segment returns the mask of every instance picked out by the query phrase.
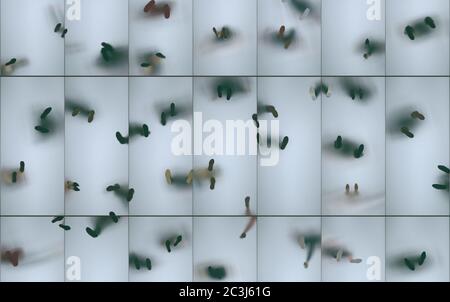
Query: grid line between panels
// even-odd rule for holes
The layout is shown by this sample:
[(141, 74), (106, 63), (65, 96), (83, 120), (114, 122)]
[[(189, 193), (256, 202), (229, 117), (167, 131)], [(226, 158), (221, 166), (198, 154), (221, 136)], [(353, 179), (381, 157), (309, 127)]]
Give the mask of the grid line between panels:
[[(128, 109), (127, 113), (128, 115), (127, 124), (128, 132), (128, 136), (130, 136), (130, 77), (128, 77), (127, 80), (127, 85), (128, 92), (127, 90), (128, 102)], [(127, 175), (128, 181), (128, 188), (132, 188), (132, 184), (130, 182), (130, 148), (128, 143), (127, 146), (128, 151), (127, 156), (127, 165), (128, 171)], [(130, 3), (128, 0), (128, 12), (127, 10), (128, 16), (128, 55), (130, 52)], [(128, 247), (127, 249), (128, 253), (127, 258), (129, 258), (130, 252), (131, 254), (130, 245), (130, 219), (128, 216), (127, 220), (128, 226), (128, 235), (127, 241)], [(127, 275), (127, 279), (129, 283), (130, 281), (130, 267), (128, 266)], [(132, 56), (129, 56), (128, 61), (128, 74), (132, 73), (131, 72), (130, 65), (130, 57)], [(128, 214), (130, 214), (130, 203), (127, 204), (128, 208)]]
[[(384, 194), (384, 198), (385, 202), (384, 207), (385, 216), (387, 213), (387, 200), (386, 187), (387, 189), (386, 180), (386, 161), (387, 157), (386, 156), (387, 152), (386, 141), (386, 127), (387, 105), (387, 79), (385, 76), (384, 81), (385, 88), (384, 91), (385, 100), (384, 98), (385, 108), (385, 117), (384, 121), (385, 133), (384, 139), (385, 143), (385, 160), (384, 165), (385, 169), (384, 174), (384, 188), (385, 186)], [(384, 278), (385, 282), (387, 280), (386, 275), (386, 268), (387, 244), (386, 246), (387, 240), (387, 219), (388, 218), (384, 217), (384, 253)], [(387, 34), (387, 15), (386, 6), (385, 8), (384, 20), (385, 30), (385, 36), (386, 38)], [(387, 69), (387, 57), (385, 54), (385, 75), (386, 77)], [(386, 43), (386, 49), (387, 47), (387, 39), (385, 38)]]
[[(320, 142), (321, 146), (320, 151), (320, 211), (321, 215), (320, 220), (320, 236), (322, 241), (323, 235), (323, 177), (323, 153), (322, 149), (323, 129), (323, 97), (321, 93), (320, 95)], [(323, 30), (321, 25), (320, 34), (320, 82), (322, 86), (323, 80)], [(320, 281), (323, 282), (323, 262), (322, 251), (320, 251)], [(320, 21), (322, 25), (323, 11), (323, 0), (320, 0)]]
[[(259, 74), (259, 0), (256, 0), (256, 7), (257, 5), (256, 12), (256, 74)], [(260, 222), (257, 218), (255, 227), (256, 229), (256, 252), (255, 250), (256, 256), (256, 280), (258, 283), (259, 279), (259, 226)], [(255, 211), (257, 216), (259, 213), (259, 156), (257, 153), (256, 158), (256, 188), (255, 197), (256, 207)], [(256, 81), (256, 109), (256, 113), (258, 112), (257, 107), (258, 107), (259, 91), (259, 79), (257, 76)]]
[[(64, 154), (64, 184), (65, 186), (66, 168), (66, 155), (65, 151), (66, 139), (66, 133), (65, 128), (66, 122), (65, 118), (66, 90), (66, 78), (63, 78), (64, 85), (64, 89), (63, 91), (64, 95), (63, 104), (64, 126), (64, 146), (63, 150)], [(66, 232), (64, 232), (64, 245), (63, 274), (63, 281), (66, 282), (66, 261), (67, 257), (66, 248)], [(64, 38), (64, 62), (63, 60), (64, 68), (64, 74), (66, 74), (66, 41)], [(67, 19), (66, 16), (66, 5), (67, 3), (65, 1), (64, 6), (64, 27), (66, 24)], [(66, 214), (66, 196), (64, 193), (63, 203), (64, 201), (64, 217)], [(66, 223), (65, 218), (64, 219), (64, 223)]]

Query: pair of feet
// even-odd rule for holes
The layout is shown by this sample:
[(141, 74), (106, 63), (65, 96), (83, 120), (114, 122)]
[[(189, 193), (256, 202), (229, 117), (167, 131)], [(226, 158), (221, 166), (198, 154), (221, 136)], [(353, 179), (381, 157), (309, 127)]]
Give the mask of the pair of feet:
[[(94, 121), (95, 111), (93, 110), (88, 110), (90, 111), (83, 112), (83, 113), (87, 115), (88, 119), (88, 123), (92, 123), (93, 119)], [(72, 111), (72, 116), (74, 117), (81, 113), (82, 111), (80, 108), (74, 108)]]
[[(170, 106), (169, 111), (169, 115), (172, 117), (176, 116), (176, 107), (175, 103), (171, 103)], [(167, 114), (164, 110), (161, 114), (161, 123), (164, 127), (167, 123)]]
[[(61, 223), (60, 222), (59, 227), (66, 231), (68, 231), (72, 228), (71, 227), (63, 223)], [(64, 218), (64, 216), (57, 216), (50, 222), (54, 223), (62, 221)]]
[(170, 4), (164, 3), (161, 5), (157, 5), (155, 0), (151, 0), (146, 4), (144, 8), (144, 12), (147, 13), (158, 15), (159, 14), (163, 14), (166, 19), (170, 18), (171, 13), (171, 9), (169, 5)]
[(328, 85), (321, 83), (312, 88), (311, 86), (310, 90), (310, 94), (313, 100), (316, 100), (321, 93), (325, 94), (327, 98), (331, 96), (331, 89)]
[(366, 39), (364, 43), (364, 44), (366, 51), (363, 56), (366, 60), (367, 59), (372, 55), (373, 51), (373, 46), (372, 48), (371, 43), (369, 39)]
[(405, 31), (404, 29), (404, 34), (407, 35), (410, 40), (415, 40), (417, 32), (416, 29), (418, 26), (423, 24), (428, 27), (432, 29), (434, 29), (436, 28), (436, 24), (434, 20), (430, 17), (428, 15), (423, 21), (423, 23), (417, 24), (413, 26), (410, 25), (406, 26)]
[(407, 267), (412, 271), (414, 271), (416, 268), (416, 264), (420, 266), (422, 266), (424, 263), (427, 257), (427, 255), (425, 251), (424, 251), (416, 258), (404, 258), (404, 262)]
[(447, 174), (447, 178), (446, 176), (447, 181), (443, 184), (442, 183), (438, 184), (433, 184), (432, 187), (437, 190), (448, 190), (449, 188), (448, 178), (448, 174), (450, 174), (450, 169), (447, 167), (443, 165), (438, 165), (438, 169), (443, 172)]
[(217, 93), (219, 98), (222, 98), (224, 91), (226, 94), (226, 99), (229, 100), (231, 99), (232, 95), (232, 88), (230, 87), (224, 87), (220, 85), (217, 88)]
[[(364, 148), (365, 148), (364, 144), (360, 144), (356, 149), (355, 147), (353, 154), (356, 159), (361, 158), (364, 154)], [(334, 143), (334, 145), (335, 149), (339, 149), (343, 148), (344, 144), (342, 136), (338, 136)]]
[(40, 117), (40, 121), (41, 121), (40, 125), (35, 126), (35, 130), (43, 134), (49, 133), (50, 131), (49, 126), (48, 128), (48, 123), (46, 123), (47, 118), (51, 111), (52, 111), (52, 107), (48, 107), (41, 113)]
[(68, 190), (72, 190), (78, 192), (80, 191), (79, 184), (77, 182), (67, 181), (66, 180), (65, 188)]
[[(106, 189), (107, 192), (118, 192), (121, 190), (121, 186), (117, 183), (113, 185), (109, 185)], [(130, 188), (127, 190), (126, 199), (129, 202), (133, 199), (135, 191), (133, 188)]]
[(64, 38), (65, 38), (66, 34), (67, 34), (68, 30), (67, 28), (63, 28), (62, 23), (59, 23), (55, 26), (54, 31), (56, 33), (61, 33), (61, 37)]
[(294, 39), (295, 32), (294, 30), (290, 30), (287, 34), (286, 31), (286, 29), (284, 25), (282, 25), (279, 30), (277, 34), (277, 38), (284, 44), (284, 48), (286, 49), (290, 48), (289, 47), (292, 43)]
[(175, 239), (169, 239), (165, 241), (165, 246), (167, 250), (168, 253), (171, 253), (171, 246), (175, 247), (179, 245), (181, 243), (182, 239), (182, 235), (178, 235)]
[(148, 270), (150, 270), (152, 269), (152, 263), (150, 259), (149, 258), (141, 259), (137, 256), (136, 255), (132, 255), (131, 257), (130, 255), (130, 262), (131, 260), (137, 270), (140, 270), (143, 263)]
[(351, 88), (350, 94), (350, 98), (351, 96), (352, 100), (355, 100), (357, 96), (362, 100), (364, 97), (363, 89), (361, 88), (353, 88), (352, 90)]
[(231, 30), (227, 27), (225, 26), (221, 29), (223, 30), (218, 31), (215, 27), (213, 27), (213, 31), (215, 35), (218, 40), (226, 40), (230, 38), (231, 36)]
[[(359, 187), (357, 183), (355, 183), (354, 186), (354, 193), (358, 193), (359, 191)], [(350, 192), (350, 185), (348, 184), (346, 184), (345, 190), (348, 195)]]
[[(87, 234), (93, 238), (97, 238), (101, 233), (104, 227), (111, 223), (112, 222), (108, 220), (108, 217), (98, 217), (97, 220), (95, 228), (86, 227), (86, 230)], [(114, 212), (110, 212), (109, 214), (109, 218), (111, 219), (113, 223), (118, 223), (119, 219), (119, 218)]]
[(114, 47), (111, 44), (104, 42), (101, 43), (102, 48), (101, 49), (101, 53), (103, 60), (107, 62), (111, 61), (114, 57), (116, 52)]
[(141, 67), (145, 69), (150, 73), (152, 73), (156, 67), (161, 61), (162, 59), (166, 59), (166, 56), (160, 52), (158, 52), (148, 56), (148, 59), (140, 65)]
[[(210, 189), (214, 191), (216, 180), (213, 173), (214, 161), (212, 158), (209, 162), (206, 175), (210, 175)], [(172, 175), (172, 173), (170, 169), (166, 169), (165, 173), (165, 177), (167, 184), (171, 185), (173, 183), (174, 179)], [(194, 178), (194, 170), (190, 170), (187, 176), (186, 177), (186, 184), (191, 185)]]
[[(404, 127), (401, 127), (400, 131), (409, 138), (414, 138), (414, 133), (412, 133), (410, 129), (406, 126), (402, 126)], [(426, 120), (425, 119), (424, 115), (417, 111), (415, 111), (411, 113), (411, 118), (416, 119), (422, 121)]]
[(13, 171), (11, 174), (11, 181), (12, 183), (16, 183), (18, 179), (18, 176), (23, 174), (25, 171), (25, 165), (24, 161), (21, 161), (19, 165), (19, 170), (17, 171)]

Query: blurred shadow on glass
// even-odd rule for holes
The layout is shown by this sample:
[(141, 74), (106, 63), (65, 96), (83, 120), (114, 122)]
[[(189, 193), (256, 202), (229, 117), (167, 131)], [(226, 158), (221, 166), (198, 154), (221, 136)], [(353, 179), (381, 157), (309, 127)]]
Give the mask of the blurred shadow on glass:
[[(133, 252), (131, 252), (129, 256), (129, 267), (132, 269), (144, 272), (152, 270), (154, 263), (155, 262), (151, 260), (152, 257), (143, 256), (143, 255)], [(146, 268), (142, 270), (141, 269), (141, 268)]]
[(3, 75), (7, 75), (5, 76), (12, 75), (16, 69), (24, 67), (29, 65), (29, 60), (26, 58), (18, 58), (20, 59), (14, 58), (12, 58), (8, 60), (8, 61), (1, 65), (0, 72)]
[(18, 247), (10, 248), (6, 246), (8, 245), (4, 245), (0, 248), (1, 262), (10, 264), (14, 267), (18, 267), (39, 265), (55, 258), (64, 254), (63, 248), (59, 248), (55, 247), (46, 249), (45, 251), (41, 251), (25, 252), (25, 248)]
[(180, 119), (188, 119), (192, 114), (192, 107), (185, 103), (180, 104), (174, 100), (170, 101), (171, 100), (160, 101), (154, 102), (154, 111), (156, 117), (161, 118), (161, 122), (162, 126), (166, 126), (168, 122), (173, 121)]
[(365, 150), (364, 144), (358, 143), (354, 139), (339, 135), (333, 142), (331, 139), (325, 139), (330, 141), (324, 144), (323, 149), (331, 156), (343, 158), (354, 159), (358, 159), (364, 156)]
[(115, 184), (107, 186), (106, 191), (107, 192), (113, 192), (115, 196), (119, 198), (127, 208), (128, 204), (128, 203), (132, 201), (135, 192), (133, 188), (129, 188), (127, 184), (121, 184), (115, 183)]
[(366, 38), (364, 41), (358, 44), (355, 50), (358, 53), (362, 54), (363, 58), (367, 60), (373, 56), (381, 55), (385, 53), (385, 42), (383, 41), (371, 38)]
[(107, 69), (107, 68), (111, 68), (119, 66), (123, 66), (128, 64), (128, 46), (120, 46), (116, 47), (106, 42), (102, 42), (99, 56), (96, 60), (96, 65), (99, 67)]
[(433, 265), (432, 258), (424, 251), (412, 251), (408, 252), (404, 252), (393, 257), (388, 261), (388, 265), (392, 268), (399, 271), (404, 271), (405, 273), (408, 271), (415, 271), (419, 272), (427, 269)]
[(251, 88), (250, 85), (250, 81), (248, 78), (228, 77), (222, 78), (217, 78), (210, 82), (209, 89), (211, 96), (211, 100), (215, 100), (223, 98), (228, 101), (232, 99), (233, 97), (237, 95), (250, 93)]
[(65, 15), (63, 11), (55, 6), (49, 6), (49, 13), (51, 21), (54, 25), (53, 29), (54, 33), (60, 35), (61, 38), (65, 38), (66, 35), (68, 31), (64, 26)]
[(418, 41), (424, 41), (428, 39), (433, 37), (440, 29), (439, 23), (437, 17), (424, 16), (426, 17), (418, 19), (413, 20), (408, 23), (402, 30), (402, 36), (406, 36), (409, 40), (417, 42)]
[(154, 18), (164, 16), (165, 20), (170, 18), (172, 9), (174, 5), (175, 4), (171, 2), (161, 1), (156, 2), (155, 0), (152, 0), (147, 3), (143, 9), (143, 10), (147, 17)]
[(394, 112), (390, 114), (387, 119), (387, 129), (389, 134), (395, 138), (403, 138), (407, 137), (413, 139), (417, 133), (421, 126), (426, 120), (426, 115), (422, 113), (417, 108), (410, 106), (405, 106), (402, 108), (398, 109)]
[(10, 187), (18, 187), (26, 182), (25, 167), (25, 162), (21, 160), (17, 168), (6, 168), (1, 170), (2, 179), (4, 184), (8, 185)]
[(343, 89), (348, 97), (360, 103), (365, 103), (369, 101), (373, 98), (376, 92), (375, 86), (370, 83), (369, 84), (355, 78), (340, 78), (340, 84)]
[(86, 233), (93, 238), (96, 238), (107, 229), (108, 229), (113, 225), (119, 222), (119, 220), (117, 220), (110, 216), (98, 216), (100, 217), (96, 217), (92, 218), (93, 222), (93, 228), (89, 227), (86, 227)]
[(157, 50), (153, 50), (149, 51), (147, 50), (145, 51), (140, 51), (140, 53), (138, 56), (138, 63), (141, 68), (144, 75), (159, 74), (161, 73), (164, 61), (166, 57), (163, 53)]
[(63, 133), (64, 129), (64, 118), (55, 113), (52, 107), (48, 107), (39, 111), (35, 110), (33, 115), (37, 116), (34, 129), (37, 133), (40, 140), (48, 139), (54, 136), (59, 133)]
[(216, 26), (211, 29), (211, 34), (200, 42), (199, 48), (201, 52), (205, 53), (216, 52), (222, 50), (239, 49), (244, 42), (242, 35), (235, 29), (227, 25), (223, 25), (220, 27)]
[(71, 100), (66, 100), (65, 105), (65, 111), (71, 113), (72, 117), (80, 117), (84, 119), (89, 123), (92, 123), (94, 119), (95, 115), (95, 110), (86, 105), (79, 101)]
[(304, 263), (304, 268), (307, 269), (316, 249), (320, 250), (321, 242), (321, 236), (320, 232), (312, 231), (302, 232), (296, 231), (292, 231), (292, 239), (298, 244), (301, 249), (306, 251), (306, 255)]
[(352, 263), (357, 264), (362, 262), (362, 259), (356, 258), (354, 257), (352, 252), (346, 247), (342, 244), (334, 240), (328, 240), (323, 243), (322, 253), (323, 257), (336, 260), (337, 263), (340, 262), (345, 259), (349, 262)]
[(183, 237), (183, 232), (178, 232), (171, 231), (163, 233), (159, 237), (159, 245), (164, 248), (166, 252), (170, 253), (175, 250), (183, 248), (186, 244), (185, 239), (187, 239)]
[(233, 275), (233, 270), (232, 266), (221, 263), (221, 261), (216, 261), (218, 262), (211, 262), (199, 264), (196, 265), (196, 270), (197, 274), (196, 275), (200, 277), (202, 279), (206, 279), (212, 281), (220, 281)]
[(312, 19), (313, 20), (319, 23), (321, 18), (320, 13), (320, 6), (310, 1), (304, 0), (280, 0), (284, 3), (288, 4), (291, 9), (292, 10), (298, 15), (300, 20)]
[(264, 41), (268, 44), (277, 47), (281, 47), (286, 50), (290, 49), (291, 50), (298, 48), (301, 44), (301, 38), (294, 28), (286, 29), (285, 25), (281, 25), (279, 29), (275, 30), (271, 29), (266, 29), (262, 35)]

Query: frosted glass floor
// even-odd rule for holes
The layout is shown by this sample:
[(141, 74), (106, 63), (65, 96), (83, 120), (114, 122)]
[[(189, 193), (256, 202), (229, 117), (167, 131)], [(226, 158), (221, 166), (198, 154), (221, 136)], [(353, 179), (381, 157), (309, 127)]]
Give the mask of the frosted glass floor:
[(142, 0), (82, 0), (69, 3), (64, 0), (0, 0), (0, 282), (28, 281), (89, 282), (199, 282), (206, 281), (317, 282), (450, 281), (449, 137), (450, 95), (449, 35), (450, 6), (447, 0), (382, 0), (369, 3), (365, 0), (187, 0), (156, 1)]

